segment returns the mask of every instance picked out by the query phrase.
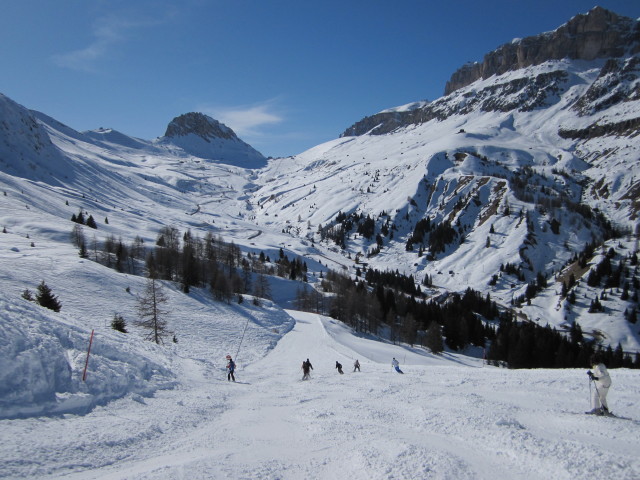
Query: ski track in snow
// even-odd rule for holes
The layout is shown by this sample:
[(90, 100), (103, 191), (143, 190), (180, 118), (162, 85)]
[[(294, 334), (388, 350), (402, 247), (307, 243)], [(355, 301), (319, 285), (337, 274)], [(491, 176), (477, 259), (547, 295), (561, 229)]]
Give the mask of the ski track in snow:
[[(85, 414), (1, 421), (0, 478), (128, 479), (494, 479), (591, 479), (595, 478), (640, 479), (638, 421), (581, 415), (588, 404), (588, 386), (582, 370), (508, 370), (476, 365), (457, 366), (419, 357), (397, 346), (344, 335), (346, 329), (330, 319), (292, 311), (298, 322), (265, 357), (237, 371), (237, 384), (227, 382), (224, 372), (205, 361), (181, 358), (177, 370), (182, 384), (173, 390), (161, 390), (152, 399), (131, 395)], [(638, 371), (613, 370), (614, 383), (609, 398), (613, 411), (638, 419)], [(314, 366), (311, 381), (302, 381), (301, 362), (308, 357)], [(397, 375), (389, 365), (392, 356), (409, 358), (402, 365), (405, 375)], [(356, 357), (362, 365), (362, 373), (351, 372)], [(345, 374), (340, 376), (334, 368), (336, 360), (342, 362)]]

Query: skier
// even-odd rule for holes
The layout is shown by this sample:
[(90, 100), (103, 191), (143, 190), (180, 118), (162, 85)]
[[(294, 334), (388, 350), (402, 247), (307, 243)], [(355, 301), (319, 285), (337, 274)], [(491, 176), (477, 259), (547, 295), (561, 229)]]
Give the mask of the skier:
[(398, 360), (394, 357), (392, 361), (392, 365), (398, 373), (402, 373), (404, 372), (400, 369)]
[(592, 370), (587, 371), (590, 381), (594, 382), (595, 389), (592, 395), (592, 410), (588, 413), (600, 415), (607, 415), (609, 412), (606, 397), (611, 384), (611, 380), (606, 367), (602, 362), (600, 356), (596, 354), (591, 358)]
[(303, 376), (302, 380), (306, 380), (310, 379), (310, 372), (313, 368), (308, 358), (307, 360), (302, 363)]
[(360, 365), (358, 359), (356, 359), (354, 364), (354, 368), (353, 372), (357, 371), (360, 372)]
[(235, 382), (234, 369), (235, 371), (235, 363), (230, 355), (226, 355), (228, 356), (226, 358), (228, 362), (227, 366), (228, 376), (228, 381), (234, 380), (232, 381)]
[(336, 364), (335, 368), (339, 370), (337, 371), (341, 374), (343, 374), (344, 373), (342, 369), (342, 365), (337, 361), (336, 360)]

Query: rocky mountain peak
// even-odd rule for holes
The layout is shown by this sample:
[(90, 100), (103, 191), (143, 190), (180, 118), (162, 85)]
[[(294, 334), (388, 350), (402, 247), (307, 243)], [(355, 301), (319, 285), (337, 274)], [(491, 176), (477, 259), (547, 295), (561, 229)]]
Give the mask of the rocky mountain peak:
[(233, 130), (222, 123), (202, 113), (192, 112), (175, 117), (169, 124), (164, 136), (155, 142), (160, 145), (178, 147), (185, 153), (198, 157), (248, 168), (260, 168), (265, 165), (266, 159), (262, 154), (240, 139)]
[(186, 136), (190, 134), (194, 134), (208, 142), (217, 138), (230, 140), (237, 139), (235, 132), (227, 126), (204, 114), (196, 112), (191, 112), (176, 117), (169, 123), (164, 136), (168, 138), (173, 138)]
[(564, 58), (584, 60), (593, 60), (597, 58), (619, 57), (629, 53), (633, 54), (640, 51), (640, 23), (636, 20), (622, 16), (601, 7), (595, 7), (587, 13), (575, 16), (568, 22), (553, 31), (512, 41), (485, 55), (483, 62), (469, 63), (457, 70), (446, 84), (445, 95), (468, 85), (481, 78), (486, 79), (493, 75), (498, 75), (511, 71), (542, 63), (549, 60), (559, 60)]

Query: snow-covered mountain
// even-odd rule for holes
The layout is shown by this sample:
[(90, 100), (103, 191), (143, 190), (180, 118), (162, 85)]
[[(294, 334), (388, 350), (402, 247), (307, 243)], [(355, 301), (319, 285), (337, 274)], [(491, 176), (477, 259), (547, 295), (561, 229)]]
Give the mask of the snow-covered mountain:
[(159, 145), (180, 147), (186, 154), (248, 168), (259, 168), (265, 166), (266, 160), (264, 156), (237, 137), (234, 131), (225, 125), (210, 117), (201, 113), (191, 112), (174, 118), (169, 124), (163, 137), (156, 140)]
[[(638, 258), (640, 79), (639, 22), (596, 8), (551, 32), (511, 42), (453, 74), (443, 98), (390, 108), (355, 123), (338, 138), (289, 158), (266, 159), (215, 119), (191, 112), (171, 120), (163, 137), (146, 141), (107, 128), (82, 133), (0, 95), (0, 474), (14, 478), (320, 478), (493, 478), (497, 471), (503, 478), (634, 478), (639, 476), (637, 423), (572, 415), (588, 407), (583, 370), (511, 371), (480, 367), (480, 347), (436, 355), (422, 347), (388, 340), (398, 318), (386, 317), (374, 335), (363, 335), (327, 317), (291, 312), (301, 290), (314, 289), (321, 305), (338, 295), (322, 287), (330, 269), (357, 279), (374, 270), (396, 272), (415, 280), (419, 301), (445, 305), (455, 294), (473, 288), (521, 321), (566, 331), (579, 325), (587, 338), (630, 353), (640, 351)], [(196, 255), (225, 260), (222, 277), (253, 284), (266, 281), (268, 288), (233, 299), (211, 295), (214, 282), (187, 289), (171, 278), (161, 281), (170, 303), (169, 326), (179, 342), (160, 347), (143, 339), (143, 329), (136, 324), (138, 300), (145, 290), (145, 257), (132, 252), (168, 242), (194, 246)], [(616, 370), (611, 405), (614, 411), (637, 419), (638, 371)], [(63, 309), (57, 314), (22, 298), (44, 280), (59, 298)], [(240, 355), (239, 385), (222, 380), (226, 354)], [(279, 273), (281, 259), (305, 261), (305, 280)], [(78, 256), (78, 224), (70, 220), (80, 213), (95, 219), (98, 228), (80, 227), (87, 251)], [(356, 357), (363, 365), (363, 377), (334, 374), (336, 359), (348, 367)], [(310, 356), (315, 366), (313, 382), (298, 382), (299, 362)], [(109, 324), (116, 314), (127, 319), (129, 334), (115, 332)], [(405, 376), (391, 376), (389, 362), (394, 355), (407, 367)], [(87, 364), (87, 343), (93, 330), (97, 337)], [(583, 435), (585, 430), (600, 432), (596, 439)]]
[[(622, 260), (637, 250), (634, 235), (638, 229), (640, 146), (637, 139), (640, 116), (640, 98), (638, 22), (596, 8), (552, 32), (519, 41), (513, 63), (491, 70), (488, 66), (463, 82), (456, 74), (458, 87), (440, 99), (386, 110), (357, 122), (336, 140), (293, 157), (275, 160), (261, 173), (264, 186), (256, 194), (258, 223), (319, 242), (321, 226), (327, 236), (346, 225), (351, 228), (338, 236), (350, 256), (378, 269), (398, 270), (421, 281), (427, 277), (436, 286), (458, 291), (468, 286), (490, 294), (506, 306), (523, 294), (540, 273), (550, 286), (519, 311), (530, 319), (561, 326), (577, 320), (591, 332), (612, 316), (619, 319), (633, 304), (612, 302), (602, 318), (567, 304), (559, 293), (579, 252), (590, 242), (600, 243), (623, 232), (628, 242), (610, 241)], [(436, 225), (449, 224), (455, 231), (444, 247), (434, 248), (428, 233), (419, 229), (425, 219)], [(369, 236), (356, 233), (367, 218), (373, 219), (375, 227)], [(525, 283), (502, 271), (505, 264), (516, 265)], [(490, 66), (511, 47), (501, 47), (484, 59)], [(626, 324), (620, 337), (629, 338), (638, 336), (636, 324)], [(592, 299), (602, 293), (602, 288), (581, 290), (582, 296)], [(347, 223), (338, 221), (338, 212), (349, 215)], [(638, 344), (635, 339), (626, 347), (636, 352)], [(592, 257), (592, 267), (601, 259)], [(621, 57), (609, 57), (613, 51)]]
[[(134, 233), (107, 226), (115, 235), (140, 235), (154, 242), (159, 223), (194, 229), (201, 234), (212, 228), (226, 233), (247, 250), (268, 232), (278, 239), (261, 247), (272, 251), (282, 245), (308, 259), (355, 274), (359, 268), (396, 271), (413, 277), (431, 295), (474, 289), (489, 295), (507, 309), (515, 306), (523, 318), (563, 328), (577, 322), (589, 333), (631, 352), (640, 350), (635, 320), (637, 305), (632, 274), (617, 284), (618, 291), (631, 288), (633, 294), (623, 301), (613, 291), (602, 313), (587, 313), (590, 301), (570, 305), (562, 292), (573, 272), (579, 298), (603, 297), (605, 282), (589, 287), (579, 280), (590, 273), (583, 267), (576, 278), (576, 265), (588, 244), (615, 250), (615, 264), (629, 270), (635, 261), (640, 186), (638, 130), (640, 99), (638, 22), (596, 7), (553, 31), (498, 47), (472, 74), (455, 73), (444, 97), (389, 109), (355, 123), (339, 138), (289, 158), (266, 159), (236, 136), (231, 129), (203, 114), (189, 113), (171, 120), (164, 136), (154, 141), (136, 139), (108, 129), (79, 133), (40, 113), (30, 111), (2, 96), (2, 182), (10, 193), (3, 200), (32, 204), (34, 216), (41, 211), (65, 221), (79, 208), (95, 211), (98, 217), (125, 216)], [(588, 264), (593, 268), (603, 259), (589, 250)], [(446, 241), (437, 241), (434, 228), (447, 232)], [(73, 207), (59, 208), (70, 197), (78, 200)], [(4, 219), (7, 227), (18, 224), (11, 215)]]

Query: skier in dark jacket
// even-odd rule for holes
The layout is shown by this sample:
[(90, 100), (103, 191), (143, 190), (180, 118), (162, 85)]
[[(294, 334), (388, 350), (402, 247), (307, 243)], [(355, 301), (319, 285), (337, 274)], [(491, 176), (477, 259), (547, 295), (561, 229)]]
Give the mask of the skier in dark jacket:
[(232, 381), (235, 382), (234, 369), (235, 371), (235, 363), (232, 359), (228, 354), (227, 359), (228, 363), (227, 365), (228, 377), (228, 381), (234, 380)]
[(342, 365), (337, 361), (336, 360), (336, 365), (335, 367), (341, 375), (342, 374), (344, 373), (342, 369)]
[(302, 364), (303, 376), (302, 380), (306, 380), (310, 379), (310, 372), (313, 368), (308, 358), (305, 362), (304, 360)]
[(358, 359), (356, 359), (354, 363), (354, 368), (353, 372), (356, 372), (356, 369), (359, 373), (360, 371), (360, 364)]

